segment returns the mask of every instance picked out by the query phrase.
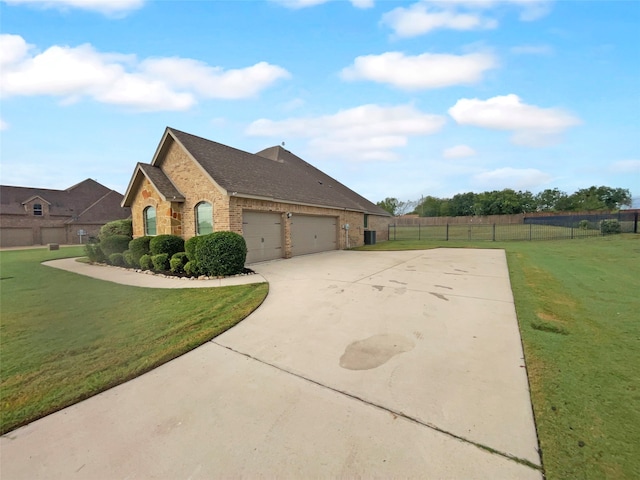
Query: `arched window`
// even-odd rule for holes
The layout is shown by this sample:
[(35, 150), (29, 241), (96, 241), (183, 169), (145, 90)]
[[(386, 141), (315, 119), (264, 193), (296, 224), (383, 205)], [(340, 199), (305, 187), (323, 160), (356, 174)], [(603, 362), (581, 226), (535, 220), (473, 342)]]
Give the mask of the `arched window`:
[(144, 229), (145, 235), (150, 236), (155, 236), (157, 231), (156, 228), (156, 208), (149, 206), (144, 209), (143, 213), (144, 225)]
[(203, 235), (208, 234), (213, 232), (213, 209), (212, 204), (206, 202), (202, 202), (197, 204), (195, 209), (196, 225), (196, 235)]

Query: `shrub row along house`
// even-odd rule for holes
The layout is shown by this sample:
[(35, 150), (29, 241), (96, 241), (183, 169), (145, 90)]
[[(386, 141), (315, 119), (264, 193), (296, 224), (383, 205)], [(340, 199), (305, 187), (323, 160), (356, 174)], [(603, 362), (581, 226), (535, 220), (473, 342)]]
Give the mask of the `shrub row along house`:
[(85, 243), (90, 236), (97, 236), (101, 226), (112, 220), (125, 219), (130, 216), (130, 209), (121, 207), (123, 195), (91, 179), (87, 179), (65, 190), (58, 190), (13, 186), (0, 186), (0, 247), (43, 245), (51, 243), (66, 244), (74, 244)]
[(247, 244), (247, 264), (262, 261), (363, 245), (366, 231), (375, 231), (377, 240), (387, 240), (390, 214), (290, 152), (278, 145), (253, 154), (167, 127), (150, 164), (137, 163), (121, 205), (131, 208), (134, 238), (146, 235), (172, 234), (187, 238), (217, 231), (231, 231), (243, 235)]

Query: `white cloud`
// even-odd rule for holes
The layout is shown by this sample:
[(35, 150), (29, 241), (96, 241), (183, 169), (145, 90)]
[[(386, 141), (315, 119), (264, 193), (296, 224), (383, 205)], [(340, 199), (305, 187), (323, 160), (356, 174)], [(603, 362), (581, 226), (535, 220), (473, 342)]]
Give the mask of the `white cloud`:
[(466, 145), (459, 145), (452, 147), (448, 148), (443, 151), (443, 158), (462, 158), (476, 155), (476, 151), (472, 148)]
[(498, 20), (487, 15), (492, 10), (505, 6), (514, 6), (520, 9), (520, 21), (533, 21), (549, 13), (551, 3), (547, 0), (440, 0), (433, 1), (424, 0), (407, 7), (398, 7), (384, 14), (382, 18), (382, 23), (388, 25), (398, 37), (413, 37), (429, 33), (437, 29), (449, 29), (462, 31), (469, 30), (483, 30), (497, 28)]
[(497, 28), (497, 21), (484, 17), (478, 13), (461, 13), (449, 8), (442, 9), (428, 5), (427, 2), (413, 4), (409, 8), (399, 7), (383, 15), (382, 23), (390, 26), (398, 37), (412, 37), (422, 35), (437, 29), (470, 30), (481, 30)]
[(109, 16), (118, 17), (123, 16), (134, 10), (141, 8), (145, 4), (144, 0), (3, 0), (10, 5), (32, 5), (44, 8), (55, 8), (61, 10), (73, 8), (97, 12)]
[(369, 104), (337, 112), (335, 114), (316, 117), (298, 117), (277, 121), (266, 119), (255, 120), (246, 130), (247, 135), (275, 137), (280, 140), (284, 137), (309, 138), (309, 146), (319, 155), (331, 156), (357, 161), (380, 160), (397, 160), (395, 149), (406, 146), (410, 136), (420, 136), (433, 134), (440, 130), (446, 121), (444, 117), (423, 113), (409, 105), (386, 107)]
[[(272, 2), (277, 3), (287, 8), (294, 9), (299, 9), (321, 5), (332, 0), (271, 0)], [(363, 9), (370, 8), (374, 6), (374, 0), (349, 0), (354, 7)]]
[(476, 126), (489, 129), (511, 131), (513, 132), (512, 140), (514, 144), (537, 147), (549, 145), (558, 141), (558, 136), (570, 127), (581, 124), (580, 119), (561, 109), (555, 108), (543, 108), (523, 103), (517, 95), (510, 94), (505, 96), (497, 96), (487, 100), (471, 99), (461, 99), (452, 107), (448, 111), (458, 124)]
[(145, 60), (138, 66), (149, 78), (161, 78), (170, 86), (190, 90), (205, 98), (216, 98), (233, 99), (253, 97), (279, 79), (289, 78), (290, 74), (285, 69), (263, 62), (242, 69), (224, 70), (219, 67), (212, 67), (200, 61), (184, 58), (173, 57)]
[(613, 163), (610, 168), (611, 171), (617, 173), (633, 173), (640, 176), (640, 160), (622, 160)]
[(505, 188), (510, 188), (518, 190), (527, 190), (534, 189), (551, 181), (552, 177), (548, 174), (536, 169), (518, 169), (508, 167), (501, 168), (491, 171), (483, 172), (473, 176), (473, 181), (479, 188), (501, 190)]
[(465, 55), (435, 54), (426, 53), (415, 56), (408, 56), (400, 52), (388, 52), (378, 55), (369, 55), (357, 57), (352, 65), (342, 70), (341, 75), (343, 79), (352, 81), (361, 80), (367, 80), (389, 84), (400, 89), (413, 90), (439, 88), (454, 85), (475, 83), (481, 80), (484, 72), (497, 66), (497, 62), (493, 55), (481, 53), (474, 53)]
[(213, 67), (193, 59), (171, 58), (157, 58), (138, 61), (136, 56), (98, 52), (89, 44), (72, 47), (55, 45), (40, 53), (31, 53), (34, 48), (17, 35), (0, 35), (0, 60), (2, 68), (0, 72), (0, 91), (4, 97), (46, 95), (62, 98), (63, 103), (75, 102), (87, 97), (100, 102), (120, 105), (146, 111), (185, 110), (193, 106), (199, 98), (219, 98), (232, 99), (252, 97), (279, 79), (289, 77), (288, 72), (280, 67), (263, 62), (246, 68), (226, 71), (219, 67)]
[(1, 118), (0, 119), (0, 131), (3, 131), (8, 129), (9, 128), (9, 124)]

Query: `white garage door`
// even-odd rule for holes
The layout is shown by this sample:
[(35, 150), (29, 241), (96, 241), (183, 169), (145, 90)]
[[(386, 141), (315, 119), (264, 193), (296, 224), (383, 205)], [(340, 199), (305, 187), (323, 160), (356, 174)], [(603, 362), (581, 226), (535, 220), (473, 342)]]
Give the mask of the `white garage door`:
[(282, 218), (281, 213), (259, 212), (243, 212), (243, 233), (247, 246), (247, 264), (275, 259), (283, 257), (283, 241)]
[(297, 255), (308, 254), (337, 249), (337, 217), (306, 216), (298, 215), (294, 215), (291, 220), (292, 254)]
[(33, 245), (33, 232), (32, 228), (2, 228), (0, 231), (0, 247), (29, 246)]

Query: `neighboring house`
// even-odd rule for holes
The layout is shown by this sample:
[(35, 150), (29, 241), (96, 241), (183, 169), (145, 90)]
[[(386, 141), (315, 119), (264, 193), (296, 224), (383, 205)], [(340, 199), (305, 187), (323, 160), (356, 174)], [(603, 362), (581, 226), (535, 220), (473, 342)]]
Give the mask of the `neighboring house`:
[(97, 236), (101, 227), (108, 221), (130, 218), (130, 209), (121, 207), (122, 195), (91, 179), (87, 179), (65, 190), (58, 190), (11, 186), (0, 186), (0, 247), (43, 245), (51, 243), (66, 244), (86, 243), (89, 236)]
[(187, 238), (216, 231), (232, 231), (243, 235), (248, 247), (247, 263), (357, 246), (364, 244), (365, 232), (370, 240), (374, 232), (377, 240), (387, 240), (390, 215), (385, 211), (282, 147), (277, 146), (252, 154), (167, 127), (150, 164), (137, 163), (122, 203), (123, 207), (131, 207), (134, 237), (146, 235), (173, 234)]

